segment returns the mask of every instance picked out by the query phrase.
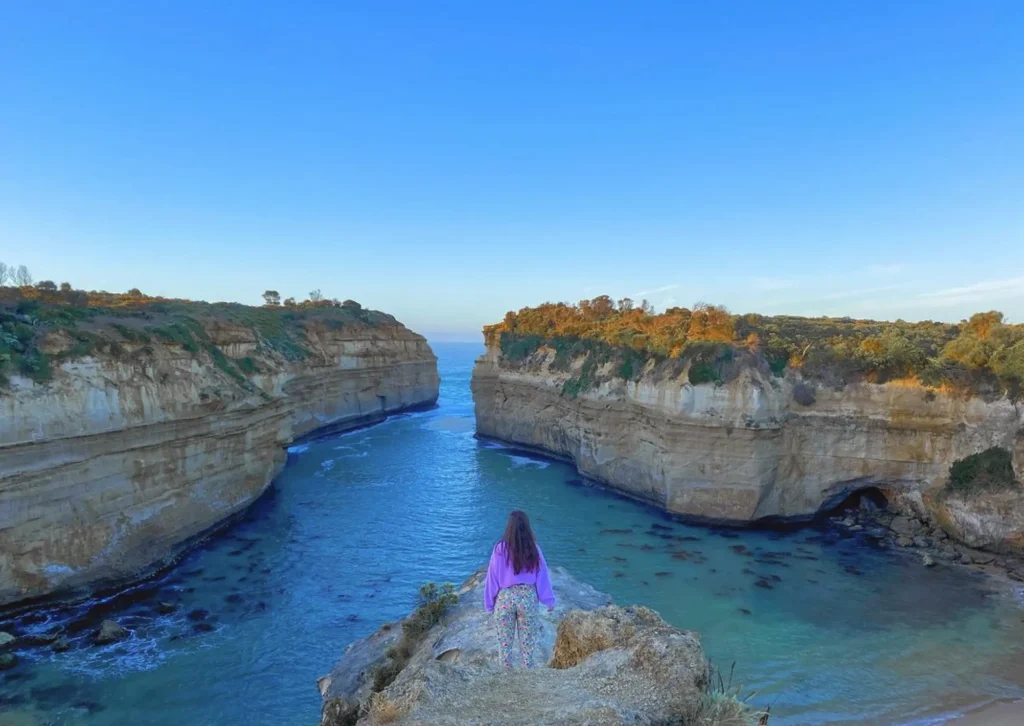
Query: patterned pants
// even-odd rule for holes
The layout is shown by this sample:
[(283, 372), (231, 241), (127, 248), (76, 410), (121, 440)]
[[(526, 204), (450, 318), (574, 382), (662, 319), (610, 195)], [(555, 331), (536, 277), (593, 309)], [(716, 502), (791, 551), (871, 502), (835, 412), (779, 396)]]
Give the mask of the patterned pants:
[(498, 642), (500, 663), (509, 671), (512, 667), (512, 654), (513, 642), (518, 629), (521, 661), (524, 668), (535, 668), (537, 638), (540, 627), (538, 616), (539, 605), (535, 586), (523, 584), (500, 590), (497, 596), (494, 611), (494, 619)]

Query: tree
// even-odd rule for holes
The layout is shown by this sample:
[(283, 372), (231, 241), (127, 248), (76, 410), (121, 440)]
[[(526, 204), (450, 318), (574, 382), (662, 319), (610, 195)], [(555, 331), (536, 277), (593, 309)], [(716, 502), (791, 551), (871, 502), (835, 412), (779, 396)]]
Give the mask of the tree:
[(294, 297), (290, 297), (286, 299), (285, 298), (284, 303), (283, 303), (285, 307), (292, 307), (296, 306), (296, 300)]
[(139, 288), (131, 288), (127, 293), (128, 296), (133, 297), (143, 297), (144, 295)]
[(276, 306), (280, 305), (280, 295), (278, 291), (274, 290), (266, 290), (262, 296), (267, 306)]
[(314, 303), (320, 302), (325, 298), (319, 288), (309, 292), (309, 300)]
[(0, 287), (4, 286), (10, 277), (12, 277), (12, 269), (2, 262), (0, 262)]
[(45, 280), (39, 282), (36, 286), (38, 290), (52, 291), (57, 291), (57, 286), (55, 282), (49, 280)]
[(11, 279), (12, 279), (16, 286), (23, 287), (31, 286), (33, 279), (31, 273), (25, 265), (20, 265), (14, 273)]
[(61, 282), (60, 285), (60, 290), (63, 292), (71, 292), (73, 289), (69, 282)]

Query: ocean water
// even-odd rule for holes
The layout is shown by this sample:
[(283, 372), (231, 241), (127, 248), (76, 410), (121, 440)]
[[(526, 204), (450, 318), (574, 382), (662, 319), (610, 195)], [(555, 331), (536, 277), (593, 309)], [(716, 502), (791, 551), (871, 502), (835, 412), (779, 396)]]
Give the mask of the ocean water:
[[(457, 582), (484, 564), (511, 508), (528, 510), (548, 559), (615, 597), (618, 602), (648, 604), (676, 626), (699, 631), (711, 660), (728, 671), (735, 662), (735, 679), (758, 705), (772, 705), (772, 724), (931, 724), (966, 708), (1002, 697), (1024, 697), (1024, 614), (1020, 593), (1005, 584), (955, 568), (925, 569), (912, 554), (876, 549), (869, 542), (818, 526), (785, 533), (691, 527), (582, 481), (572, 468), (475, 439), (469, 380), (477, 345), (437, 344), (442, 383), (440, 406), (433, 411), (399, 416), (378, 426), (296, 447), (271, 491), (231, 528), (191, 553), (162, 578), (67, 609), (40, 610), (3, 625), (20, 630), (70, 629), (74, 648), (65, 654), (25, 650), (19, 667), (0, 674), (0, 724), (155, 724), (253, 724), (316, 724), (320, 702), (314, 680), (325, 674), (349, 642), (410, 611), (419, 585), (428, 580)], [(89, 630), (103, 617), (114, 617), (133, 631), (129, 640), (102, 648), (87, 644)], [(174, 613), (159, 614), (161, 600), (178, 605)]]

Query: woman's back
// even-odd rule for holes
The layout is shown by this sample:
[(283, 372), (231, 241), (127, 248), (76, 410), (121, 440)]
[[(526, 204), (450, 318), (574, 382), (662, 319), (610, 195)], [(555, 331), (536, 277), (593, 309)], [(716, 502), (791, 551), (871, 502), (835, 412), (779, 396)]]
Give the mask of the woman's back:
[(550, 609), (554, 607), (555, 599), (546, 562), (540, 548), (537, 544), (525, 512), (515, 511), (510, 514), (504, 537), (492, 549), (485, 582), (484, 603), (488, 612), (494, 613), (501, 661), (506, 668), (511, 668), (511, 645), (518, 629), (523, 664), (529, 668), (534, 664), (537, 631), (537, 602), (544, 603)]

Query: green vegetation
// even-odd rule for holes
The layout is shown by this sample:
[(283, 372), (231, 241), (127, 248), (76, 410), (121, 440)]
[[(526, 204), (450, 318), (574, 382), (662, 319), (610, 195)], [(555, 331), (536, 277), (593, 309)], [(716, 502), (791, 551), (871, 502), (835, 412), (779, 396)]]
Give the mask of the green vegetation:
[(402, 637), (397, 644), (386, 651), (387, 660), (374, 671), (374, 682), (372, 690), (377, 693), (390, 685), (405, 666), (416, 649), (430, 630), (442, 620), (448, 609), (457, 603), (458, 597), (455, 593), (454, 585), (448, 583), (438, 586), (432, 581), (421, 586), (419, 593), (419, 604), (416, 610), (402, 622)]
[(683, 717), (680, 726), (754, 726), (768, 721), (769, 709), (762, 710), (752, 707), (748, 702), (755, 694), (742, 695), (740, 686), (733, 684), (735, 662), (731, 668), (727, 679), (716, 667), (709, 663), (708, 668), (709, 676), (706, 682), (701, 696)]
[(965, 496), (970, 496), (985, 492), (995, 492), (1015, 489), (1020, 487), (1014, 472), (1011, 452), (1001, 447), (991, 447), (991, 448), (956, 461), (951, 466), (947, 489), (949, 493)]
[[(649, 305), (602, 296), (576, 304), (551, 303), (507, 313), (503, 322), (483, 329), (488, 342), (499, 344), (507, 362), (542, 365), (536, 353), (543, 348), (556, 351), (549, 369), (578, 372), (564, 386), (565, 395), (575, 396), (599, 383), (598, 367), (608, 377), (635, 379), (651, 365), (678, 375), (686, 370), (690, 383), (725, 383), (737, 374), (741, 365), (756, 366), (773, 375), (783, 376), (787, 369), (798, 370), (804, 378), (836, 388), (858, 381), (881, 383), (902, 379), (914, 379), (922, 385), (989, 397), (1007, 396), (1016, 401), (1024, 391), (1024, 325), (1007, 324), (1000, 312), (979, 313), (959, 324), (891, 322), (837, 318), (805, 318), (793, 316), (733, 315), (718, 306), (699, 304), (692, 309), (675, 307), (655, 315)], [(595, 362), (592, 367), (580, 362), (581, 357)]]
[(246, 375), (252, 375), (260, 372), (259, 367), (254, 359), (251, 356), (247, 356), (234, 361), (235, 365)]
[[(261, 361), (275, 358), (298, 362), (312, 355), (307, 330), (310, 325), (333, 329), (377, 327), (396, 323), (392, 316), (362, 308), (357, 302), (322, 299), (284, 306), (274, 303), (259, 308), (232, 303), (210, 303), (150, 297), (135, 289), (123, 294), (75, 290), (66, 282), (59, 286), (46, 281), (36, 286), (0, 287), (0, 388), (10, 385), (11, 375), (22, 375), (44, 384), (62, 362), (99, 354), (129, 361), (154, 355), (153, 343), (180, 348), (197, 359), (210, 362), (239, 386), (254, 391), (247, 377), (261, 370)], [(256, 349), (253, 354), (233, 361), (211, 339), (214, 330), (227, 325), (246, 327), (253, 331)]]

